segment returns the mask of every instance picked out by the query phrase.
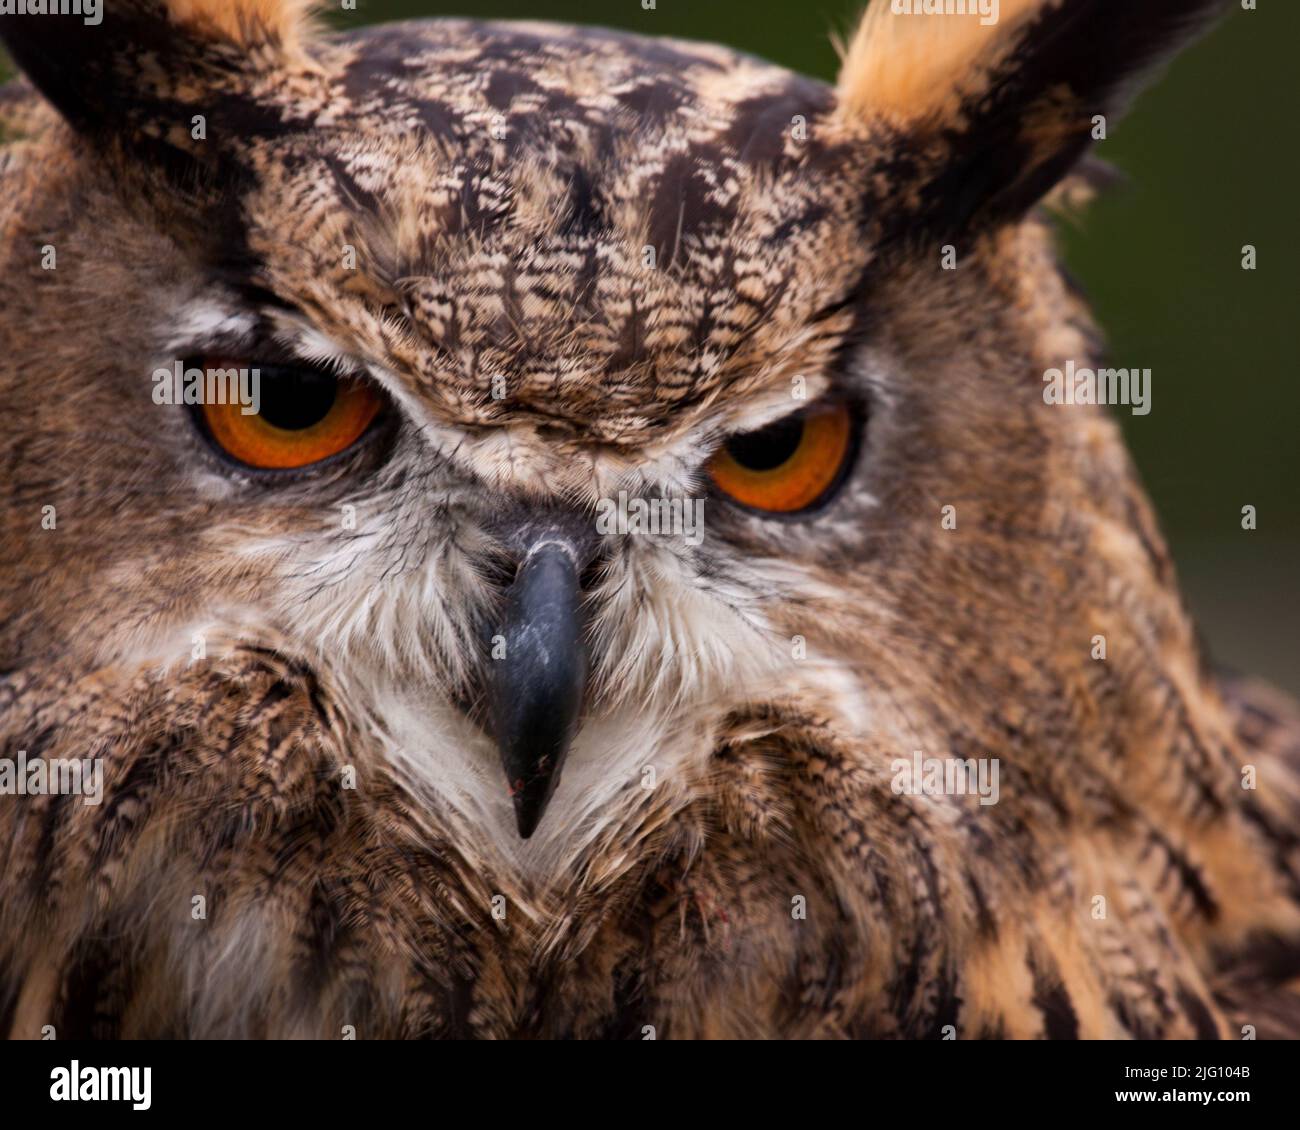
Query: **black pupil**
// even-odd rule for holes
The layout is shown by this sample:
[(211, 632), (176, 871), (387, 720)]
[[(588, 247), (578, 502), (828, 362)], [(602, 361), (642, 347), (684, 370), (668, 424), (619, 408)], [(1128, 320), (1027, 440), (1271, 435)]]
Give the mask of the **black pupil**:
[(754, 471), (767, 471), (779, 467), (790, 459), (798, 449), (804, 433), (804, 420), (798, 417), (785, 419), (759, 431), (732, 437), (726, 446), (729, 453), (741, 466)]
[(266, 423), (283, 430), (301, 430), (318, 423), (325, 418), (334, 404), (339, 388), (339, 382), (334, 375), (306, 368), (263, 364), (260, 368), (260, 415)]

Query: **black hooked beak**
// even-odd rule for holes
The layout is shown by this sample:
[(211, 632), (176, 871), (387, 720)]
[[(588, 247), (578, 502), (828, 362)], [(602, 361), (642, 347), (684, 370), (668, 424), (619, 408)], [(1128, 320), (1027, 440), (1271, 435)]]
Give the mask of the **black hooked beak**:
[(497, 633), (504, 648), (490, 664), (488, 698), (493, 730), (512, 797), (519, 835), (527, 840), (534, 832), (554, 791), (584, 703), (588, 663), (583, 631), (580, 552), (572, 539), (540, 532), (526, 552), (507, 595), (504, 617)]

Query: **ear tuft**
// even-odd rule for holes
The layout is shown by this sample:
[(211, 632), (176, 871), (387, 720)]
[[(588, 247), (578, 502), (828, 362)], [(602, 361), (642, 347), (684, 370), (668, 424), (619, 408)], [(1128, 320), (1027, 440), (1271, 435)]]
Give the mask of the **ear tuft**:
[(877, 117), (901, 122), (943, 112), (953, 113), (962, 94), (972, 94), (1014, 46), (1027, 19), (1043, 6), (1043, 0), (1002, 0), (991, 8), (997, 15), (991, 24), (974, 12), (978, 5), (971, 0), (972, 14), (927, 16), (896, 10), (891, 0), (875, 0), (866, 11), (844, 56), (837, 87), (838, 102), (843, 113), (851, 117)]
[(173, 22), (205, 38), (220, 39), (250, 49), (265, 43), (276, 43), (292, 50), (314, 26), (313, 14), (323, 6), (322, 0), (164, 0), (168, 15)]
[(874, 0), (846, 54), (838, 87), (837, 113), (843, 122), (882, 135), (902, 179), (893, 185), (893, 198), (908, 201), (889, 218), (893, 231), (951, 235), (1020, 217), (1068, 174), (1104, 128), (1108, 130), (1150, 71), (1232, 4), (1229, 0)]
[(206, 95), (205, 84), (215, 81), (228, 96), (252, 85), (247, 76), (257, 72), (311, 68), (308, 45), (315, 2), (307, 0), (105, 0), (94, 21), (80, 14), (80, 5), (60, 14), (27, 12), (0, 16), (0, 37), (19, 69), (72, 126), (96, 138), (145, 134), (160, 138), (188, 128), (189, 115), (180, 113), (192, 102), (201, 113), (218, 109)]

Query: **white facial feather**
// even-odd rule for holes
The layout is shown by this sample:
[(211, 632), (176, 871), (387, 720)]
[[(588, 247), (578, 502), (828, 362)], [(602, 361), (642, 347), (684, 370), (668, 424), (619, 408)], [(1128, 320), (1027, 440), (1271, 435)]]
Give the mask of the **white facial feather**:
[[(784, 600), (842, 598), (794, 561), (742, 555), (707, 531), (701, 547), (664, 535), (615, 537), (601, 581), (589, 595), (594, 664), (590, 702), (544, 820), (527, 842), (517, 832), (505, 777), (493, 742), (454, 702), (454, 691), (474, 686), (487, 660), (481, 626), (492, 623), (498, 594), (482, 577), (479, 564), (494, 546), (476, 517), (490, 511), (496, 492), (529, 480), (545, 495), (598, 499), (622, 490), (690, 494), (722, 420), (707, 421), (631, 465), (609, 452), (557, 466), (563, 482), (546, 482), (545, 444), (507, 428), (472, 435), (433, 419), (390, 373), (369, 369), (418, 427), (395, 461), (407, 477), (380, 475), (350, 500), (353, 522), (346, 528), (324, 512), (320, 526), (234, 539), (225, 552), (273, 578), (249, 607), (213, 604), (208, 617), (168, 636), (136, 641), (135, 658), (151, 653), (160, 666), (186, 662), (195, 632), (215, 641), (255, 638), (268, 630), (330, 677), (350, 717), (365, 720), (361, 739), (397, 770), (409, 789), (484, 851), (522, 877), (544, 882), (573, 867), (588, 846), (649, 802), (647, 779), (670, 809), (690, 802), (693, 784), (703, 780), (719, 724), (730, 710), (813, 683), (845, 705), (842, 720), (852, 730), (864, 725), (861, 686), (849, 663), (824, 656), (796, 665), (788, 638), (775, 628), (766, 610)], [(211, 296), (183, 307), (170, 347), (185, 352), (253, 328)], [(276, 337), (299, 357), (344, 372), (368, 368), (308, 325), (276, 315)], [(791, 409), (787, 393), (779, 391), (751, 399), (741, 417), (731, 405), (726, 430), (757, 428)]]

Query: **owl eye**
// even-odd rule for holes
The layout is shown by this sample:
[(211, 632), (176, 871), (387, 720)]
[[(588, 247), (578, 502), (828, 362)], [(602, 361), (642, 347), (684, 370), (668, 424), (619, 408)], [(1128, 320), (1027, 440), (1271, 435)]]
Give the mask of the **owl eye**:
[(298, 364), (258, 364), (220, 359), (204, 359), (193, 366), (205, 372), (238, 370), (247, 375), (240, 381), (210, 382), (208, 388), (243, 389), (243, 396), (207, 397), (197, 408), (205, 433), (219, 449), (235, 461), (257, 469), (279, 470), (303, 468), (346, 451), (365, 434), (383, 407), (382, 395), (366, 381), (337, 375), (319, 368)]
[(782, 419), (758, 431), (732, 436), (707, 467), (714, 484), (730, 499), (750, 509), (771, 513), (790, 514), (808, 510), (827, 500), (845, 478), (854, 456), (855, 421), (852, 406), (840, 400), (817, 404), (806, 411)]

